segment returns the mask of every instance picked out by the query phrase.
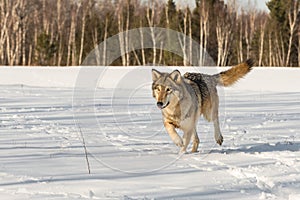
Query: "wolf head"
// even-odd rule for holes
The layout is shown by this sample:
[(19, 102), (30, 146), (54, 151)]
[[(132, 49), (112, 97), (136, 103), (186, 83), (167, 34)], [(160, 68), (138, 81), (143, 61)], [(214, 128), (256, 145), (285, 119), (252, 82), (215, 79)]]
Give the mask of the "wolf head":
[(175, 70), (171, 73), (163, 73), (158, 71), (154, 69), (152, 69), (152, 81), (153, 79), (152, 87), (153, 97), (156, 99), (158, 108), (163, 109), (169, 106), (170, 105), (175, 105), (179, 102), (182, 97), (182, 85), (183, 79), (179, 71)]

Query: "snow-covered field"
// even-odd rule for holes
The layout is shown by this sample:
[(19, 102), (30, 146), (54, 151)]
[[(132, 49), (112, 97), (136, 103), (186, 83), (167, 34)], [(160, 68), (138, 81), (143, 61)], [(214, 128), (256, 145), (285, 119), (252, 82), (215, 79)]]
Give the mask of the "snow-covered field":
[[(225, 141), (222, 147), (215, 145), (212, 125), (201, 118), (198, 124), (198, 132), (200, 139), (199, 153), (193, 154), (178, 155), (178, 148), (173, 144), (163, 128), (160, 111), (156, 107), (150, 90), (151, 78), (150, 68), (109, 68), (97, 70), (90, 68), (92, 74), (86, 73), (90, 69), (70, 68), (43, 68), (1, 67), (0, 75), (0, 199), (122, 199), (126, 200), (137, 199), (238, 199), (269, 199), (300, 200), (300, 70), (281, 68), (256, 68), (233, 88), (219, 89), (222, 130)], [(217, 68), (183, 68), (182, 71), (196, 71), (215, 73)], [(88, 88), (75, 78), (78, 76), (94, 83), (95, 88)], [(83, 137), (87, 148), (91, 173), (89, 175), (83, 145)]]

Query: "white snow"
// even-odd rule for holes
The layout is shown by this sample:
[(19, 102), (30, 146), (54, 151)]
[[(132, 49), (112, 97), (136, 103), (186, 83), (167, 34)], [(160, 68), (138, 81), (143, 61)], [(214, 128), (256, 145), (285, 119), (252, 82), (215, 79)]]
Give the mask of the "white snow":
[[(290, 68), (256, 68), (232, 88), (219, 88), (221, 129), (224, 137), (224, 145), (220, 147), (214, 143), (212, 124), (200, 119), (197, 127), (200, 140), (199, 153), (179, 155), (177, 147), (173, 144), (163, 128), (160, 111), (156, 107), (151, 92), (151, 67), (127, 68), (116, 67), (98, 68), (86, 67), (80, 68), (0, 67), (0, 199), (122, 199), (126, 200), (147, 199), (270, 199), (295, 200), (300, 198), (300, 93), (299, 89), (300, 69)], [(216, 73), (224, 68), (180, 68), (180, 71), (199, 71), (207, 73)], [(91, 174), (88, 174), (82, 139), (83, 134), (89, 155)], [(170, 71), (175, 68), (154, 67), (160, 70)], [(84, 84), (80, 78), (86, 78)]]
[[(151, 82), (151, 67), (103, 67), (99, 68), (91, 67), (14, 67), (0, 67), (0, 85), (17, 85), (15, 84), (42, 87), (74, 87), (78, 73), (84, 71), (93, 72), (97, 73), (98, 82), (98, 86), (102, 88), (108, 88), (123, 87), (132, 88), (137, 84), (137, 80), (131, 80), (132, 77), (140, 79), (144, 82)], [(298, 85), (300, 77), (300, 72), (298, 68), (275, 67), (271, 68), (257, 67), (244, 79), (243, 79), (233, 87), (234, 90), (272, 91), (279, 92), (299, 92), (300, 90)], [(203, 72), (212, 74), (229, 69), (225, 67), (221, 68), (209, 67), (183, 67), (178, 69), (183, 73), (188, 71), (191, 72)], [(176, 67), (154, 67), (154, 68), (166, 71), (177, 69)], [(124, 77), (127, 84), (120, 86), (118, 80), (124, 79)]]

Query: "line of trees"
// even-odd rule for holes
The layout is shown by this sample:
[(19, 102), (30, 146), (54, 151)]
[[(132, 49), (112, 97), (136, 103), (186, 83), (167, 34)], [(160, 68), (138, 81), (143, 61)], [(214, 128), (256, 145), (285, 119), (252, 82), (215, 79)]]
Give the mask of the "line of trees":
[[(241, 9), (236, 0), (228, 0), (226, 5), (223, 0), (196, 0), (196, 7), (192, 9), (177, 7), (174, 1), (150, 0), (146, 1), (136, 0), (15, 0), (0, 0), (0, 65), (19, 65), (30, 66), (34, 65), (63, 66), (73, 66), (80, 65), (88, 54), (100, 43), (106, 39), (120, 32), (141, 27), (159, 27), (172, 29), (193, 38), (206, 50), (218, 66), (231, 65), (242, 61), (249, 57), (253, 57), (257, 62), (257, 66), (285, 66), (300, 67), (300, 0), (270, 0), (267, 4), (269, 12), (257, 10), (250, 2), (246, 9)], [(143, 49), (128, 53), (113, 62), (113, 65), (144, 65), (148, 63), (166, 65), (189, 65), (186, 59), (158, 49), (160, 44), (156, 44), (157, 49)], [(126, 39), (120, 37), (120, 48), (122, 53), (130, 45)], [(105, 56), (101, 56), (102, 63), (106, 63)]]

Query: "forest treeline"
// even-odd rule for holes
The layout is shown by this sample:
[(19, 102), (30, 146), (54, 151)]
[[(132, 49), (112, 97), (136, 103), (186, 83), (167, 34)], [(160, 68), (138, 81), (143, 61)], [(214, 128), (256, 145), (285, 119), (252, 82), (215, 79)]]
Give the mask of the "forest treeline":
[[(250, 57), (255, 58), (257, 66), (283, 66), (300, 67), (300, 0), (270, 0), (267, 4), (269, 11), (257, 10), (254, 5), (249, 4), (246, 8), (241, 8), (235, 0), (228, 0), (226, 5), (222, 0), (196, 0), (196, 7), (191, 9), (187, 7), (178, 7), (174, 1), (152, 0), (145, 1), (137, 0), (0, 0), (0, 65), (47, 66), (75, 66), (80, 65), (88, 54), (99, 44), (108, 38), (121, 32), (140, 27), (158, 27), (171, 29), (182, 33), (192, 38), (208, 52), (218, 66), (224, 66), (236, 64)], [(160, 65), (190, 65), (181, 57), (159, 49), (160, 43), (157, 49), (144, 49), (133, 51), (115, 60), (112, 64), (125, 66), (134, 65), (145, 65), (149, 63)], [(123, 41), (121, 44), (126, 48), (129, 44)], [(100, 58), (105, 60), (105, 55)]]

